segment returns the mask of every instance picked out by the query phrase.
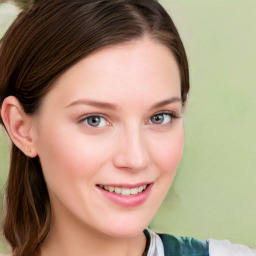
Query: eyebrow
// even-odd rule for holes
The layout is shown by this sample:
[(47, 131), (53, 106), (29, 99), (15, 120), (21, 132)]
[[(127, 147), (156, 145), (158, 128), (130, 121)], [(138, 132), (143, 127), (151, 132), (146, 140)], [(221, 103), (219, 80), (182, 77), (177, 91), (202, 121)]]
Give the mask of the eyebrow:
[[(72, 102), (68, 105), (67, 104), (66, 108), (69, 107), (78, 105), (82, 104), (83, 105), (88, 105), (101, 108), (105, 108), (113, 110), (117, 110), (118, 108), (118, 106), (114, 104), (105, 102), (98, 101), (86, 99), (79, 99)], [(182, 103), (182, 99), (179, 97), (174, 97), (167, 99), (157, 103), (152, 106), (152, 109), (163, 107), (163, 106), (177, 102), (178, 102)]]
[(157, 108), (163, 107), (163, 106), (174, 103), (179, 102), (182, 104), (182, 102), (183, 102), (181, 97), (172, 97), (172, 98), (164, 100), (153, 105), (152, 109)]
[(91, 100), (85, 99), (80, 99), (73, 101), (73, 102), (66, 106), (67, 107), (69, 107), (82, 104), (83, 105), (88, 105), (101, 108), (105, 108), (115, 110), (118, 108), (115, 104), (104, 102)]

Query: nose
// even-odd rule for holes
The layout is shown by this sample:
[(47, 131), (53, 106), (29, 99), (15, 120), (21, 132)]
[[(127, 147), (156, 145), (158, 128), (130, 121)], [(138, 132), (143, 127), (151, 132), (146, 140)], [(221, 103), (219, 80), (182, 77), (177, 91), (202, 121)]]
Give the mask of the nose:
[(125, 129), (121, 131), (116, 141), (113, 159), (113, 165), (117, 168), (126, 170), (137, 171), (146, 169), (149, 165), (150, 159), (148, 152), (149, 149), (146, 142), (145, 136), (143, 136), (143, 132), (137, 127), (130, 127), (132, 128)]

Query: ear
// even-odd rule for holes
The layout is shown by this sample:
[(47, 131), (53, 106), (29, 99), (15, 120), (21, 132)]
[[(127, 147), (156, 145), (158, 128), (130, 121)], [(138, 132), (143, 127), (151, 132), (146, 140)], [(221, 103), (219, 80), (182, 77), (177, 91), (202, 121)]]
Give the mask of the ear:
[(38, 155), (35, 148), (33, 139), (32, 134), (33, 122), (33, 118), (24, 112), (23, 108), (17, 98), (13, 96), (8, 96), (4, 101), (2, 105), (1, 112), (1, 116), (8, 133), (11, 139), (16, 146), (25, 154), (30, 157), (34, 157)]

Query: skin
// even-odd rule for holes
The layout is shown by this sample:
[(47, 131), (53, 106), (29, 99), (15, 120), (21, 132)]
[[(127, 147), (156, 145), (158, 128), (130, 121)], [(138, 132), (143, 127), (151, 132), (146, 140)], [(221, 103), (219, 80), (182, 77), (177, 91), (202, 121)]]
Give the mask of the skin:
[[(32, 157), (39, 155), (44, 175), (49, 192), (53, 214), (53, 222), (51, 231), (42, 246), (41, 256), (63, 255), (113, 255), (142, 255), (146, 241), (142, 231), (148, 226), (163, 200), (172, 182), (182, 155), (184, 136), (183, 122), (181, 117), (182, 109), (179, 70), (173, 55), (166, 46), (145, 37), (145, 38), (120, 45), (111, 46), (97, 51), (79, 62), (59, 77), (54, 86), (44, 98), (38, 116), (26, 116), (15, 97), (8, 97), (3, 104), (2, 115), (12, 139), (24, 152)], [(132, 185), (141, 183), (153, 185), (147, 198), (142, 204), (132, 207), (126, 207), (115, 203), (104, 196), (97, 186), (99, 184), (119, 184)], [(92, 127), (88, 115), (101, 116), (99, 127)], [(162, 117), (163, 123), (156, 123), (152, 117)]]

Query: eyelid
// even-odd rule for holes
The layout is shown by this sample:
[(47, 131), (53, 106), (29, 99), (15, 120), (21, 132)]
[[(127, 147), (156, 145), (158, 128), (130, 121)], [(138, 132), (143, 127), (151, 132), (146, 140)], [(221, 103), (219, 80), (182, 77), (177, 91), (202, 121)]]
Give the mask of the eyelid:
[(152, 114), (150, 118), (153, 116), (157, 115), (162, 114), (168, 114), (174, 118), (178, 118), (181, 117), (181, 114), (179, 114), (175, 111), (169, 110), (162, 110), (164, 111), (159, 111), (153, 114), (153, 115)]

